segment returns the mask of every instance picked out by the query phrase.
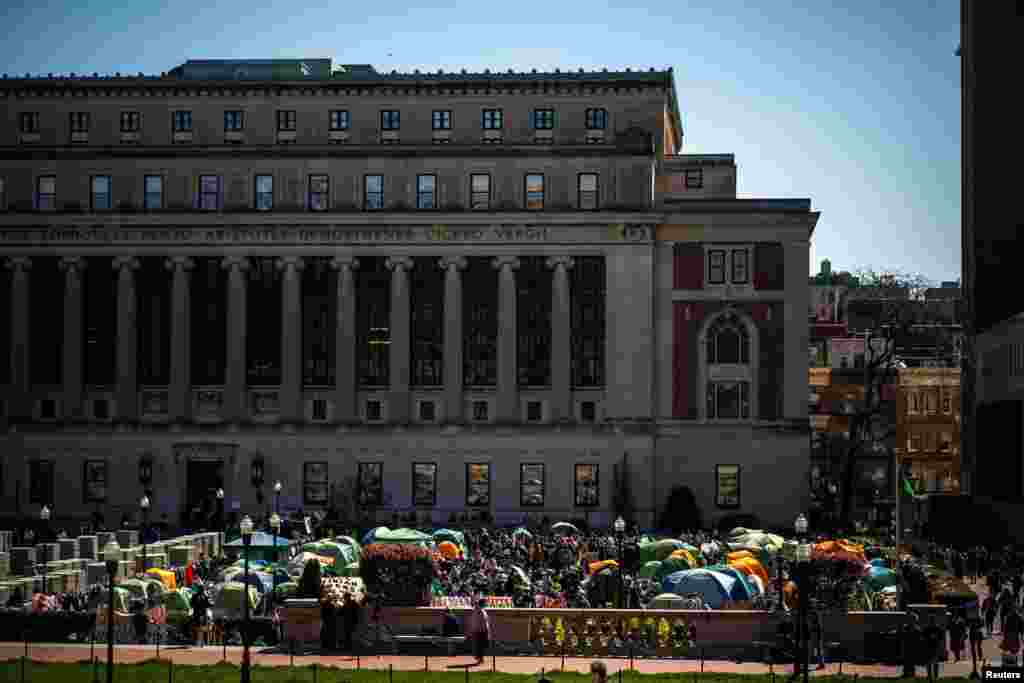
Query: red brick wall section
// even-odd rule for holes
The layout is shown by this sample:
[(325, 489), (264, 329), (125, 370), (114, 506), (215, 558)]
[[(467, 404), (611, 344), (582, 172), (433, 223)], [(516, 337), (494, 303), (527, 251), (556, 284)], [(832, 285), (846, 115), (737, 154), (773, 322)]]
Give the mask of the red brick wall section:
[(673, 288), (679, 290), (698, 290), (703, 289), (704, 277), (704, 253), (703, 246), (698, 243), (676, 243), (673, 248)]
[(784, 255), (783, 246), (778, 243), (760, 243), (755, 245), (754, 256), (754, 288), (760, 290), (784, 290)]
[(697, 355), (696, 340), (698, 327), (704, 316), (703, 305), (684, 302), (675, 302), (673, 308), (673, 417), (680, 419), (696, 419), (695, 387)]

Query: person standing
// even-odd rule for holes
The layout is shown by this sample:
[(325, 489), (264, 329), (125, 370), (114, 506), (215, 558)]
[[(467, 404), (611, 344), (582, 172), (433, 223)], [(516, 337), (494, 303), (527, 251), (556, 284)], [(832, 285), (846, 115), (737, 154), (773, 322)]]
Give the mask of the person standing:
[(477, 602), (477, 606), (472, 613), (470, 634), (472, 638), (473, 650), (476, 665), (482, 664), (484, 655), (488, 647), (490, 641), (491, 631), (489, 617), (486, 610), (486, 599), (482, 597)]
[(353, 647), (353, 639), (354, 633), (358, 625), (359, 611), (359, 607), (351, 593), (346, 593), (344, 597), (344, 602), (342, 606), (343, 640), (343, 644), (346, 651), (351, 651)]
[(972, 662), (983, 662), (982, 649), (982, 645), (984, 637), (981, 618), (976, 615), (968, 620), (968, 627)]
[(925, 646), (926, 661), (928, 677), (930, 681), (934, 681), (938, 679), (939, 675), (939, 664), (943, 653), (945, 642), (945, 633), (943, 629), (937, 622), (935, 617), (931, 616), (927, 625), (923, 631), (923, 638)]
[(997, 609), (995, 600), (991, 594), (988, 594), (982, 604), (982, 612), (984, 617), (987, 635), (991, 637), (994, 633), (994, 628), (996, 617)]
[(810, 665), (811, 661), (816, 659), (816, 666), (817, 670), (825, 670), (824, 644), (823, 625), (821, 619), (820, 613), (815, 612), (811, 614), (809, 634), (810, 638), (809, 642), (811, 646), (810, 648), (808, 665)]
[(953, 617), (949, 625), (950, 647), (954, 655), (955, 662), (960, 662), (963, 654), (967, 632), (967, 625), (964, 616), (958, 611)]
[(1019, 612), (1014, 608), (1009, 611), (1004, 617), (1003, 624), (1003, 640), (1001, 644), (1001, 649), (1003, 653), (1003, 666), (1016, 666), (1018, 654), (1021, 648), (1021, 633), (1024, 622)]
[(608, 677), (607, 668), (604, 662), (600, 661), (593, 661), (590, 667), (591, 679), (591, 683), (607, 683)]

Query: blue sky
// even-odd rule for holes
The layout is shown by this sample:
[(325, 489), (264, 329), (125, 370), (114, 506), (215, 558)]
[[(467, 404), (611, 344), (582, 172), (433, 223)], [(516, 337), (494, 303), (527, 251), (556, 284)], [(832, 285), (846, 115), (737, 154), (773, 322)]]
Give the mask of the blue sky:
[(685, 132), (684, 153), (735, 153), (741, 197), (809, 197), (822, 215), (814, 235), (809, 271), (816, 272), (818, 259), (830, 258), (834, 269), (870, 268), (922, 274), (937, 281), (956, 279), (960, 272), (960, 96), (958, 0), (738, 1), (655, 0), (646, 4), (562, 1), (549, 4), (456, 1), (437, 6), (397, 1), (362, 6), (311, 0), (297, 4), (254, 1), (240, 3), (178, 2), (15, 2), (6, 11), (7, 36), (0, 44), (0, 71), (19, 74), (56, 72), (161, 73), (190, 58), (332, 57), (336, 63), (371, 63), (380, 70), (575, 69), (674, 67)]

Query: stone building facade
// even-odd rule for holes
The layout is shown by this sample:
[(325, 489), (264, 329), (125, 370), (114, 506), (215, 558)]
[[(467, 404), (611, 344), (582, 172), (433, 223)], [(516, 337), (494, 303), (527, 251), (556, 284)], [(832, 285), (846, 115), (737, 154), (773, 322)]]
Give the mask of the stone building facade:
[(807, 249), (818, 215), (807, 200), (738, 200), (732, 155), (684, 156), (672, 72), (384, 74), (361, 64), (335, 68), (328, 60), (191, 61), (161, 76), (9, 78), (0, 82), (0, 249), (5, 265), (0, 301), (11, 334), (1, 336), (3, 421), (0, 513), (13, 518), (52, 505), (55, 520), (133, 514), (142, 491), (150, 491), (155, 513), (176, 524), (206, 519), (222, 487), (226, 510), (259, 514), (271, 507), (321, 509), (342, 498), (381, 522), (412, 509), (442, 524), (452, 515), (486, 510), (501, 524), (531, 514), (611, 522), (615, 468), (629, 467), (638, 523), (653, 523), (673, 485), (691, 486), (709, 522), (738, 510), (787, 526), (806, 501)]

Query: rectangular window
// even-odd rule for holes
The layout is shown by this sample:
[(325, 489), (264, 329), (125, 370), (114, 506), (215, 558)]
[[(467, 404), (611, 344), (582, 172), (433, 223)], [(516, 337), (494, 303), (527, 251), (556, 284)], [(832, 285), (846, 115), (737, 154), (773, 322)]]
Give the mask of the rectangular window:
[(329, 502), (329, 492), (328, 463), (320, 461), (321, 462), (305, 462), (303, 470), (303, 499), (305, 505), (326, 506)]
[(748, 382), (713, 381), (707, 383), (707, 419), (750, 419), (750, 402), (749, 398), (750, 386)]
[(701, 189), (703, 186), (703, 169), (699, 168), (695, 169), (686, 169), (684, 176), (684, 180), (686, 189)]
[(111, 176), (92, 176), (91, 201), (92, 210), (111, 210)]
[(201, 175), (199, 181), (199, 208), (203, 210), (216, 210), (220, 208), (221, 190), (220, 176), (214, 175)]
[(604, 130), (607, 128), (608, 116), (607, 110), (603, 108), (588, 108), (586, 111), (586, 128), (589, 130)]
[(242, 131), (244, 127), (244, 123), (243, 112), (238, 110), (224, 111), (224, 128), (225, 132), (234, 131)]
[(368, 400), (366, 403), (366, 417), (367, 421), (374, 422), (381, 421), (383, 418), (383, 403), (379, 400)]
[(419, 411), (419, 421), (427, 423), (434, 422), (436, 418), (436, 407), (434, 401), (422, 401), (418, 403)]
[(598, 195), (598, 174), (592, 173), (583, 173), (578, 175), (578, 205), (580, 210), (596, 210), (599, 208)]
[(451, 110), (434, 110), (432, 113), (432, 130), (451, 130)]
[(486, 422), (489, 418), (489, 404), (487, 401), (480, 400), (472, 402), (472, 410), (473, 420), (479, 422)]
[(348, 110), (332, 110), (330, 113), (330, 130), (335, 131), (339, 131), (348, 130), (350, 127), (350, 114)]
[(436, 175), (427, 174), (427, 175), (417, 175), (417, 209), (432, 209), (436, 208), (436, 194), (435, 189), (436, 179)]
[(527, 210), (542, 210), (544, 207), (544, 183), (545, 179), (543, 174), (528, 174), (525, 180), (525, 192), (526, 200), (525, 205)]
[(541, 463), (522, 463), (520, 467), (520, 504), (524, 507), (535, 507), (544, 505), (545, 495), (545, 465)]
[(88, 133), (90, 126), (90, 114), (87, 112), (73, 112), (69, 114), (70, 120), (70, 128), (71, 132)]
[(718, 508), (734, 509), (740, 507), (740, 465), (716, 465), (716, 504)]
[(329, 177), (326, 175), (309, 175), (309, 189), (308, 208), (312, 211), (327, 211), (329, 204)]
[(733, 284), (746, 284), (749, 282), (748, 249), (733, 249), (731, 255), (731, 279)]
[(19, 116), (19, 126), (20, 132), (25, 134), (38, 133), (40, 129), (40, 116), (39, 112), (22, 112)]
[(466, 507), (486, 507), (491, 505), (491, 467), (489, 463), (466, 463)]
[(364, 210), (381, 210), (384, 208), (383, 195), (383, 175), (367, 175), (364, 179)]
[(482, 128), (485, 130), (501, 130), (503, 127), (503, 109), (484, 109), (482, 112)]
[[(952, 405), (951, 396), (945, 394), (942, 398), (942, 412), (947, 415), (952, 414)], [(0, 203), (0, 208), (2, 208), (2, 203)]]
[(532, 423), (538, 423), (542, 421), (543, 417), (543, 404), (539, 401), (528, 401), (526, 409), (526, 421)]
[(6, 210), (7, 206), (6, 201), (5, 182), (3, 178), (0, 178), (0, 211)]
[(107, 463), (103, 460), (87, 460), (84, 464), (83, 479), (84, 503), (88, 504), (93, 503), (102, 503), (106, 502), (107, 496)]
[(139, 112), (135, 111), (122, 111), (120, 115), (120, 132), (139, 132), (141, 125), (141, 116)]
[(592, 423), (596, 422), (596, 403), (593, 401), (583, 401), (580, 405), (580, 418), (582, 423)]
[(532, 113), (532, 127), (537, 130), (550, 130), (555, 128), (555, 113), (553, 109), (534, 109)]
[(294, 131), (296, 130), (296, 112), (293, 110), (289, 110), (285, 111), (279, 111), (276, 113), (277, 123), (277, 129), (279, 132)]
[(587, 388), (604, 387), (606, 324), (606, 270), (604, 256), (581, 256), (574, 259), (574, 266), (570, 272), (571, 343), (572, 387)]
[(162, 176), (156, 175), (146, 175), (144, 178), (144, 205), (146, 209), (151, 210), (163, 208), (163, 180)]
[(172, 112), (172, 124), (174, 132), (192, 132), (192, 111), (180, 110)]
[(490, 208), (491, 196), (491, 179), (489, 174), (471, 174), (471, 210), (487, 210)]
[(54, 502), (53, 497), (54, 475), (54, 462), (47, 460), (35, 460), (30, 462), (29, 475), (29, 504), (52, 505)]
[(381, 130), (400, 130), (400, 111), (396, 110), (382, 110), (380, 116), (381, 126)]
[(599, 464), (576, 464), (574, 468), (574, 502), (577, 507), (590, 507), (599, 505)]
[(383, 504), (382, 467), (382, 463), (358, 463), (358, 501), (361, 506), (379, 506)]
[(273, 209), (273, 175), (257, 175), (255, 179), (255, 209), (264, 211)]
[(36, 209), (41, 210), (54, 210), (56, 202), (56, 176), (41, 176), (37, 178)]
[(708, 280), (710, 284), (725, 284), (725, 264), (726, 254), (725, 250), (719, 250), (709, 250), (708, 255)]
[(432, 507), (436, 505), (437, 491), (437, 465), (433, 463), (413, 463), (413, 506)]

